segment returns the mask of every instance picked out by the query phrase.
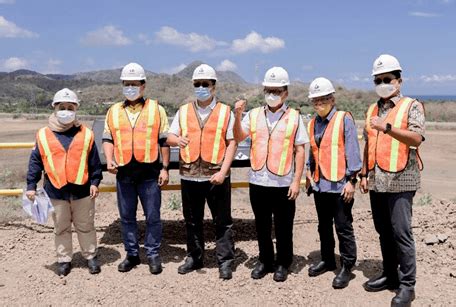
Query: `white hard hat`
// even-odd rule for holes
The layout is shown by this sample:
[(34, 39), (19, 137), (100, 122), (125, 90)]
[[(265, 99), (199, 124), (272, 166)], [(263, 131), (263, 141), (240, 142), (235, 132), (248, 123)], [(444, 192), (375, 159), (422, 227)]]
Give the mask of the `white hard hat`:
[(398, 60), (393, 56), (386, 54), (382, 54), (375, 60), (373, 64), (372, 75), (373, 76), (385, 73), (400, 70), (398, 71), (403, 71)]
[(55, 93), (57, 94), (54, 95), (54, 96), (52, 104), (51, 104), (53, 108), (57, 103), (64, 102), (68, 102), (76, 104), (79, 106), (80, 104), (78, 100), (77, 95), (71, 90), (67, 88), (65, 88)]
[(146, 76), (144, 68), (140, 65), (136, 63), (130, 63), (126, 65), (125, 65), (123, 69), (122, 70), (120, 79), (123, 80), (129, 80), (133, 81), (140, 80), (146, 80)]
[(287, 72), (284, 68), (280, 67), (271, 67), (266, 73), (262, 85), (268, 87), (280, 87), (287, 86), (290, 84), (289, 77)]
[(193, 73), (192, 80), (217, 80), (215, 69), (210, 66), (206, 64), (202, 64), (195, 68), (195, 69)]
[(309, 93), (308, 98), (313, 98), (325, 96), (336, 92), (332, 84), (328, 79), (321, 77), (318, 78), (314, 79), (311, 83), (309, 87)]

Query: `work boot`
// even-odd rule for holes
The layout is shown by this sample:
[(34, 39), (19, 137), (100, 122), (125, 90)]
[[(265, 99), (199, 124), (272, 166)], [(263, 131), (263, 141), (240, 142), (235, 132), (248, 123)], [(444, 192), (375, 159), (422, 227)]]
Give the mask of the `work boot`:
[(87, 263), (90, 275), (91, 274), (97, 274), (101, 272), (101, 269), (96, 256), (93, 258), (88, 260)]
[(71, 267), (71, 262), (60, 262), (62, 263), (58, 263), (57, 274), (60, 276), (67, 276), (71, 271), (72, 265)]
[(411, 302), (415, 299), (415, 293), (414, 289), (410, 289), (400, 288), (397, 294), (392, 300), (391, 302), (391, 306), (398, 306), (402, 307), (411, 306)]
[(273, 276), (273, 280), (277, 282), (282, 282), (286, 281), (288, 274), (288, 270), (285, 266), (279, 265), (278, 265), (275, 271)]
[(324, 261), (321, 261), (317, 264), (311, 265), (308, 270), (308, 275), (312, 277), (315, 277), (320, 275), (328, 271), (332, 271), (336, 269), (336, 265), (333, 263), (328, 263)]
[(151, 274), (156, 275), (160, 274), (162, 271), (162, 266), (160, 257), (156, 257), (154, 258), (150, 258), (148, 259), (149, 269)]
[(228, 280), (232, 278), (232, 269), (230, 264), (221, 264), (219, 268), (219, 278), (224, 280)]
[(332, 286), (336, 289), (340, 289), (344, 288), (348, 286), (350, 281), (352, 277), (351, 268), (347, 268), (346, 266), (342, 266), (341, 270), (336, 276), (333, 280)]
[(203, 263), (200, 261), (196, 261), (191, 257), (187, 257), (185, 260), (184, 264), (178, 267), (178, 273), (181, 274), (186, 274), (203, 267)]
[(255, 266), (251, 273), (251, 278), (256, 279), (260, 279), (267, 275), (269, 273), (273, 272), (273, 270), (272, 266), (268, 266), (259, 261), (258, 261)]
[(118, 265), (118, 271), (121, 272), (127, 272), (129, 271), (141, 263), (140, 258), (139, 256), (129, 256), (127, 255), (125, 259)]
[(394, 290), (398, 288), (399, 287), (399, 283), (397, 279), (393, 280), (385, 275), (383, 272), (382, 275), (379, 276), (371, 279), (363, 284), (364, 289), (369, 292), (376, 292), (386, 290)]

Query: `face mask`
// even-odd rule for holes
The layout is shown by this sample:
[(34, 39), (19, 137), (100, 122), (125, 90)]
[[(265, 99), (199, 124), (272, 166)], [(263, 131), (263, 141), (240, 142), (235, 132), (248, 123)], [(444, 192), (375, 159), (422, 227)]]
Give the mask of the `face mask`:
[(133, 101), (137, 100), (140, 96), (140, 87), (138, 86), (124, 86), (123, 89), (123, 93), (127, 100), (132, 101)]
[(332, 108), (332, 105), (330, 104), (323, 104), (325, 105), (318, 106), (316, 109), (317, 114), (322, 118), (324, 118), (328, 115)]
[(75, 111), (67, 110), (60, 110), (56, 112), (56, 116), (58, 120), (61, 124), (68, 124), (72, 123), (75, 119)]
[(392, 96), (396, 91), (398, 89), (392, 84), (385, 84), (383, 83), (376, 86), (375, 90), (378, 95), (379, 96), (383, 98), (388, 98)]
[(269, 107), (276, 107), (281, 103), (281, 99), (282, 100), (280, 95), (268, 94), (265, 95), (265, 100)]
[(196, 96), (199, 101), (207, 101), (211, 96), (211, 92), (209, 87), (204, 87), (200, 86), (202, 87), (196, 87), (194, 91)]

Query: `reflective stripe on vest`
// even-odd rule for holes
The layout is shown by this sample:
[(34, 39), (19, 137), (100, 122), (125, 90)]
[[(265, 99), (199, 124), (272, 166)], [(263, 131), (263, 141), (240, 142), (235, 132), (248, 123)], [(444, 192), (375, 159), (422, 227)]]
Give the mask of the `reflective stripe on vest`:
[(137, 161), (143, 163), (150, 163), (155, 162), (158, 158), (158, 139), (160, 127), (160, 118), (158, 102), (154, 100), (147, 99), (133, 127), (129, 119), (123, 103), (118, 103), (113, 106), (108, 114), (108, 124), (111, 130), (114, 143), (114, 153), (116, 161), (120, 167), (129, 163), (134, 155)]
[(179, 110), (179, 120), (181, 131), (181, 135), (188, 137), (190, 141), (186, 147), (180, 150), (180, 158), (186, 163), (192, 163), (200, 158), (204, 161), (213, 164), (221, 164), (225, 155), (226, 147), (226, 143), (225, 139), (229, 121), (231, 114), (229, 106), (222, 103), (218, 102), (209, 115), (203, 127), (201, 128), (194, 104), (190, 103), (183, 105)]
[(332, 182), (337, 182), (341, 180), (345, 177), (346, 169), (345, 144), (344, 139), (344, 119), (347, 112), (337, 111), (332, 117), (323, 134), (319, 145), (318, 146), (315, 140), (315, 117), (308, 123), (308, 130), (310, 137), (310, 142), (312, 154), (315, 162), (315, 169), (313, 175), (314, 181), (318, 182), (320, 178), (320, 171), (324, 178)]
[(60, 189), (68, 183), (72, 183), (78, 185), (84, 185), (88, 180), (88, 154), (92, 147), (94, 139), (92, 131), (82, 125), (80, 130), (74, 137), (67, 152), (52, 131), (46, 127), (39, 130), (37, 137), (37, 143), (42, 159), (44, 167), (49, 179), (55, 188)]
[(299, 124), (299, 112), (293, 109), (288, 108), (279, 120), (271, 133), (267, 125), (265, 112), (262, 106), (251, 111), (250, 116), (250, 136), (252, 141), (250, 154), (251, 166), (254, 171), (258, 171), (266, 165), (270, 172), (279, 176), (284, 176), (291, 172), (294, 150), (294, 144), (296, 132)]
[[(388, 135), (371, 128), (370, 125), (370, 119), (374, 116), (378, 116), (378, 108), (377, 103), (370, 105), (366, 118), (366, 123), (365, 128), (368, 134), (368, 167), (371, 171), (375, 166), (376, 163), (382, 170), (395, 173), (404, 170), (408, 162), (409, 151), (410, 147), (405, 144)], [(384, 120), (386, 123), (390, 123), (394, 128), (401, 129), (407, 129), (408, 123), (408, 115), (410, 107), (415, 100), (404, 96), (392, 109), (390, 109)]]

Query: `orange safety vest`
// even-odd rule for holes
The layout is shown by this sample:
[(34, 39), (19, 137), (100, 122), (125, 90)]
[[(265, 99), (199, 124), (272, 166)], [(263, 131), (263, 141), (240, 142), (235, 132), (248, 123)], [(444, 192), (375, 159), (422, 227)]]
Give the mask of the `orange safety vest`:
[[(410, 147), (387, 134), (371, 128), (370, 125), (370, 119), (374, 116), (378, 116), (378, 106), (376, 102), (369, 107), (367, 112), (365, 128), (368, 136), (367, 144), (368, 148), (368, 169), (370, 170), (374, 169), (376, 163), (382, 170), (393, 173), (400, 172), (404, 170), (408, 162)], [(410, 107), (415, 100), (407, 97), (403, 97), (399, 101), (387, 114), (385, 120), (386, 123), (390, 123), (394, 128), (403, 129), (407, 129), (408, 125), (408, 115)]]
[(43, 163), (45, 171), (50, 181), (55, 188), (59, 189), (70, 183), (78, 185), (83, 185), (88, 182), (88, 155), (92, 148), (94, 140), (93, 132), (88, 128), (81, 124), (81, 128), (74, 137), (67, 151), (65, 149), (50, 128), (46, 127), (40, 129), (37, 134), (37, 144)]
[(315, 182), (318, 182), (320, 178), (320, 173), (326, 179), (332, 182), (337, 182), (341, 180), (345, 177), (346, 171), (345, 141), (344, 134), (344, 119), (347, 114), (351, 117), (350, 112), (338, 111), (335, 112), (325, 130), (319, 145), (318, 146), (315, 140), (315, 133), (314, 129), (315, 125), (315, 117), (311, 119), (308, 125), (308, 130), (310, 137), (311, 150), (315, 163), (315, 170), (313, 174), (313, 178)]
[(265, 111), (264, 107), (259, 107), (254, 109), (250, 113), (250, 130), (251, 144), (250, 159), (252, 170), (257, 171), (261, 170), (265, 165), (270, 172), (279, 176), (284, 176), (290, 173), (292, 166), (294, 150), (294, 145), (295, 137), (299, 123), (299, 113), (296, 109), (289, 108), (286, 110), (273, 129), (270, 131), (267, 124)]
[(180, 107), (179, 112), (179, 120), (181, 131), (181, 135), (185, 136), (190, 140), (187, 146), (180, 150), (180, 156), (183, 162), (188, 163), (192, 163), (196, 161), (200, 158), (204, 161), (213, 164), (220, 164), (225, 156), (226, 146), (226, 133), (231, 113), (230, 107), (228, 105), (218, 102), (207, 118), (204, 124), (200, 122), (200, 120), (196, 112), (196, 107), (194, 103), (188, 103)]
[(145, 163), (154, 163), (158, 158), (158, 139), (160, 128), (160, 117), (158, 103), (156, 100), (151, 100), (147, 99), (135, 124), (133, 129), (122, 102), (113, 105), (108, 113), (108, 123), (114, 142), (114, 154), (116, 162), (120, 166), (127, 165), (131, 160), (133, 156), (138, 162)]

